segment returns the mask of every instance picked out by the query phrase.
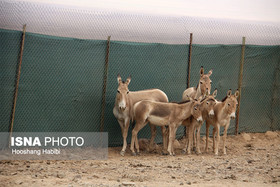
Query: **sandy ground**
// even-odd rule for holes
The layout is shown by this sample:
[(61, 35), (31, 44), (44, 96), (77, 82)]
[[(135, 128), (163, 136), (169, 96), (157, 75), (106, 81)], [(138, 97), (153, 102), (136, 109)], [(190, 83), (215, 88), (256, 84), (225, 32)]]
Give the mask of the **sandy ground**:
[[(268, 133), (245, 134), (241, 134), (237, 136), (229, 136), (227, 146), (227, 155), (222, 155), (220, 145), (220, 156), (214, 156), (211, 144), (211, 150), (207, 153), (203, 153), (199, 155), (194, 154), (188, 155), (182, 155), (180, 149), (176, 149), (176, 156), (164, 156), (155, 151), (151, 153), (144, 151), (138, 156), (131, 156), (129, 149), (124, 157), (120, 156), (121, 147), (109, 148), (109, 155), (107, 160), (61, 161), (0, 161), (0, 186), (87, 186), (152, 186), (253, 186), (280, 186), (280, 132), (266, 132)], [(202, 148), (204, 148), (205, 143), (205, 138), (201, 138)]]

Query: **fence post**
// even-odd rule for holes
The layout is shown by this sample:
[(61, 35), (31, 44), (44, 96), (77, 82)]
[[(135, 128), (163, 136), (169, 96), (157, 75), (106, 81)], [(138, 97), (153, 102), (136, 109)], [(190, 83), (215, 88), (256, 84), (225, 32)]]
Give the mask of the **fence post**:
[(18, 92), (19, 83), (21, 71), (22, 60), (24, 47), (25, 38), (26, 28), (26, 23), (23, 27), (23, 31), (21, 45), (20, 54), (19, 63), (17, 69), (16, 80), (14, 94), (13, 100), (13, 104), (11, 116), (10, 126), (9, 133), (10, 133), (9, 138), (9, 148), (11, 143), (10, 141), (12, 136), (14, 123), (15, 115), (16, 104), (17, 100)]
[[(188, 62), (187, 77), (187, 88), (191, 87), (190, 86), (190, 79), (191, 63), (192, 47), (192, 45), (193, 33), (190, 33), (190, 40), (189, 45), (188, 58)], [(186, 136), (187, 129), (188, 128), (184, 127), (184, 136)]]
[(277, 105), (277, 99), (279, 94), (278, 92), (280, 84), (279, 82), (280, 72), (280, 62), (279, 60), (277, 68), (275, 68), (274, 72), (273, 83), (272, 94), (271, 111), (271, 123), (270, 130), (277, 130), (277, 126), (278, 116), (276, 115), (277, 111), (276, 113), (274, 106), (275, 108)]
[(244, 36), (242, 39), (241, 57), (240, 64), (239, 75), (238, 88), (239, 92), (238, 103), (236, 115), (236, 124), (235, 135), (239, 134), (238, 133), (239, 123), (239, 118), (240, 108), (241, 102), (240, 104), (242, 93), (241, 95), (242, 89), (242, 84), (243, 74), (243, 70), (245, 54), (245, 42), (246, 38)]
[(191, 62), (192, 48), (192, 43), (193, 33), (190, 33), (190, 41), (189, 46), (188, 61), (188, 66), (187, 81), (187, 88), (191, 87), (190, 86), (190, 76), (191, 66)]
[(105, 62), (104, 74), (103, 83), (102, 100), (102, 104), (101, 117), (101, 121), (100, 132), (103, 132), (104, 128), (105, 109), (106, 101), (105, 102), (106, 98), (106, 90), (107, 86), (108, 70), (109, 61), (110, 45), (110, 40), (111, 36), (108, 36), (107, 43), (106, 55)]

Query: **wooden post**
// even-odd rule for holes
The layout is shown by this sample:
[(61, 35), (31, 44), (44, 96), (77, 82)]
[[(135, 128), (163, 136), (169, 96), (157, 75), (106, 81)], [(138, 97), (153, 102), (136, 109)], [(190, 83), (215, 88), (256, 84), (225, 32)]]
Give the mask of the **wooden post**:
[(238, 133), (239, 123), (239, 118), (240, 108), (241, 102), (240, 104), (242, 93), (242, 86), (243, 74), (243, 70), (245, 54), (245, 42), (246, 38), (244, 36), (242, 39), (241, 57), (240, 64), (239, 75), (238, 88), (239, 92), (238, 103), (236, 115), (236, 124), (235, 135), (239, 134)]
[(190, 33), (190, 41), (189, 46), (188, 61), (188, 66), (187, 81), (187, 88), (191, 87), (190, 86), (190, 77), (191, 65), (191, 61), (192, 49), (192, 45), (193, 33)]
[(11, 119), (9, 133), (10, 131), (9, 142), (9, 148), (10, 146), (10, 141), (12, 136), (14, 123), (15, 115), (16, 104), (17, 100), (18, 92), (19, 83), (21, 71), (22, 60), (24, 47), (25, 38), (26, 28), (26, 23), (23, 27), (23, 32), (21, 45), (20, 54), (19, 63), (17, 68), (17, 72), (16, 79), (14, 95), (13, 102), (13, 106), (11, 115)]
[(108, 71), (109, 60), (110, 46), (110, 40), (111, 36), (108, 36), (107, 42), (107, 46), (105, 62), (104, 75), (103, 89), (102, 96), (102, 108), (101, 113), (102, 111), (101, 116), (101, 124), (100, 131), (103, 132), (104, 128), (105, 111), (106, 99), (106, 89), (107, 85)]

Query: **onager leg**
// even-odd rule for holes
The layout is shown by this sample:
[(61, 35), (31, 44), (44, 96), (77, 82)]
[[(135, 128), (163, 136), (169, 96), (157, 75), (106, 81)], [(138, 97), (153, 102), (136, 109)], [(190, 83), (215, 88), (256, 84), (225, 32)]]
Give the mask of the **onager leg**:
[[(135, 150), (134, 149), (134, 145), (136, 148), (138, 154), (140, 152), (139, 147), (137, 135), (140, 130), (148, 123), (146, 122), (137, 122), (135, 125), (134, 129), (132, 131), (132, 135), (130, 148), (131, 150), (133, 155), (136, 156)], [(137, 144), (136, 142), (137, 140)]]
[(197, 128), (196, 140), (197, 139), (196, 143), (197, 141), (196, 146), (196, 152), (197, 154), (201, 154), (200, 147), (200, 131), (202, 124), (202, 122), (195, 122), (198, 124)]
[(226, 142), (227, 134), (227, 130), (229, 126), (229, 125), (230, 124), (226, 125), (224, 129), (223, 140), (223, 154), (226, 155)]
[(185, 149), (184, 147), (183, 152), (187, 152), (187, 154), (191, 154), (191, 150), (193, 141), (193, 135), (194, 127), (194, 123), (192, 122), (191, 124), (187, 126), (187, 140), (185, 145)]
[[(191, 147), (190, 144), (191, 143), (193, 142), (191, 141), (190, 140), (190, 136), (192, 139), (192, 135), (190, 135), (190, 132), (194, 131), (193, 130), (192, 126), (190, 129), (191, 123), (190, 118), (187, 119), (182, 122), (183, 127), (184, 125), (186, 129), (185, 139), (186, 138), (185, 146), (182, 151), (183, 154), (187, 153), (186, 152), (189, 154), (190, 154), (190, 150), (188, 148)], [(187, 152), (187, 149), (189, 150)]]
[(172, 140), (174, 140), (175, 132), (175, 124), (170, 124), (169, 127), (169, 138), (168, 149), (167, 149), (170, 155), (172, 156), (173, 155), (172, 151), (173, 149), (173, 145), (174, 141)]
[(192, 132), (193, 133), (193, 137), (192, 141), (193, 139), (192, 143), (193, 141), (192, 150), (195, 151), (196, 151), (197, 145), (196, 138), (197, 128), (195, 125)]
[(163, 142), (163, 149), (162, 154), (164, 155), (168, 155), (167, 147), (168, 143), (168, 135), (169, 131), (168, 128), (167, 128), (164, 126), (161, 127)]
[(157, 130), (155, 125), (149, 124), (149, 125), (151, 129), (151, 136), (150, 143), (148, 149), (149, 152), (154, 150), (154, 142), (156, 135), (156, 130)]
[(174, 136), (172, 142), (173, 140), (172, 145), (172, 155), (175, 156), (175, 151), (174, 144), (176, 137), (176, 133), (179, 126), (180, 125), (176, 125), (174, 131)]
[(120, 153), (123, 157), (124, 155), (126, 150), (127, 144), (127, 138), (128, 130), (130, 122), (130, 121), (129, 117), (128, 119), (125, 119), (124, 124), (123, 131), (122, 129), (123, 141), (123, 147)]
[(215, 155), (217, 156), (218, 155), (218, 151), (220, 140), (220, 125), (217, 125), (217, 138), (215, 150)]
[(210, 124), (206, 122), (206, 141), (205, 152), (208, 152), (208, 148), (209, 138), (209, 130)]
[(215, 152), (216, 142), (216, 137), (217, 129), (214, 125), (213, 132), (213, 152)]

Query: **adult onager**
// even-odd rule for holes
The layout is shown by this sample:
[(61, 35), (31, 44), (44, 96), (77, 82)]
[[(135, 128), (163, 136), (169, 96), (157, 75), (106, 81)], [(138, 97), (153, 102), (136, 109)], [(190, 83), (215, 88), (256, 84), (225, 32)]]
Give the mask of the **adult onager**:
[[(128, 86), (131, 80), (131, 77), (127, 78), (127, 80), (126, 81), (122, 81), (121, 77), (118, 73), (117, 79), (118, 83), (118, 87), (116, 96), (115, 103), (113, 110), (114, 115), (117, 119), (121, 128), (122, 132), (123, 140), (123, 145), (122, 149), (120, 153), (123, 157), (124, 156), (127, 145), (127, 138), (128, 130), (130, 123), (130, 121), (133, 121), (133, 113), (134, 115), (133, 108), (134, 104), (142, 100), (149, 100), (161, 102), (168, 102), (168, 98), (166, 94), (162, 91), (158, 89), (153, 89), (138, 91), (129, 91)], [(150, 124), (152, 133), (151, 134), (150, 146), (152, 146), (153, 145), (156, 134), (156, 127)], [(165, 140), (165, 127), (162, 127), (163, 139), (164, 146), (165, 148), (167, 144)]]
[[(217, 89), (215, 89), (215, 91), (211, 94), (213, 95), (208, 95), (206, 92), (206, 96), (200, 101), (201, 103), (199, 107), (202, 114), (202, 121), (199, 121), (199, 122), (192, 117), (191, 117), (187, 119), (189, 123), (188, 122), (187, 130), (188, 134), (186, 144), (184, 150), (183, 148), (183, 152), (186, 152), (187, 150), (187, 154), (190, 154), (191, 152), (191, 148), (193, 137), (194, 134), (197, 144), (196, 147), (196, 151), (199, 155), (201, 153), (200, 148), (200, 131), (201, 127), (203, 124), (204, 120), (205, 120), (209, 117), (213, 116), (214, 114), (214, 106), (215, 106), (217, 101), (216, 101), (215, 97), (217, 96)], [(197, 134), (193, 133), (195, 128), (196, 130), (197, 128)]]
[(212, 70), (209, 71), (208, 74), (204, 74), (204, 70), (203, 66), (201, 66), (200, 73), (200, 79), (198, 84), (197, 87), (192, 87), (188, 88), (183, 92), (182, 97), (182, 101), (188, 100), (190, 98), (194, 99), (198, 99), (201, 96), (205, 94), (208, 89), (208, 94), (210, 94), (211, 90), (211, 86), (212, 82), (210, 78), (211, 74), (212, 74)]
[[(197, 83), (197, 87), (192, 87), (188, 88), (183, 92), (182, 97), (182, 101), (185, 101), (189, 99), (190, 98), (194, 99), (198, 99), (199, 97), (203, 96), (208, 92), (209, 95), (211, 91), (211, 86), (212, 82), (210, 78), (210, 77), (212, 74), (212, 69), (207, 73), (209, 74), (204, 74), (204, 70), (203, 66), (201, 66), (200, 71), (200, 79), (198, 85)], [(183, 121), (182, 125), (187, 126), (187, 128), (190, 124), (190, 119)], [(193, 137), (195, 137), (196, 128), (194, 128), (193, 133)], [(194, 139), (193, 143), (195, 148), (196, 143), (196, 139)], [(186, 133), (186, 137), (188, 140), (188, 136)]]
[[(210, 125), (214, 125), (213, 134), (213, 150), (216, 156), (217, 154), (218, 156), (218, 150), (220, 139), (220, 126), (224, 127), (223, 142), (223, 153), (226, 154), (226, 149), (225, 147), (227, 134), (227, 130), (230, 124), (230, 120), (235, 118), (236, 107), (237, 103), (238, 105), (237, 98), (239, 95), (239, 91), (237, 90), (233, 96), (231, 90), (229, 90), (226, 97), (221, 101), (217, 102), (217, 103), (214, 108), (214, 116), (212, 117), (208, 117), (206, 120), (206, 145), (205, 150), (207, 153), (208, 149), (208, 145), (209, 129)], [(215, 136), (217, 133), (217, 141), (215, 141)]]
[(144, 100), (139, 102), (134, 105), (134, 118), (136, 122), (134, 129), (132, 130), (131, 149), (132, 153), (135, 154), (134, 145), (136, 148), (138, 154), (139, 150), (139, 147), (137, 139), (137, 134), (148, 122), (155, 125), (162, 126), (169, 125), (169, 138), (168, 147), (167, 151), (168, 151), (170, 155), (175, 155), (173, 145), (175, 138), (176, 132), (178, 127), (182, 122), (184, 120), (192, 116), (198, 121), (202, 121), (202, 115), (200, 109), (199, 111), (199, 106), (200, 102), (195, 100), (191, 100), (180, 103), (164, 103), (153, 101)]

